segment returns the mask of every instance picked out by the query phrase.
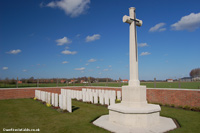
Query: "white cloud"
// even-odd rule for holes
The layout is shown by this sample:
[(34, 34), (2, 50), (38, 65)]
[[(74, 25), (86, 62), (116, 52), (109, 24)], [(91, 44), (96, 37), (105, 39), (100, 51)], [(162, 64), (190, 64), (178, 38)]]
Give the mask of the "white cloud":
[(53, 2), (55, 1), (53, 1), (47, 4), (47, 7), (56, 8), (60, 8), (60, 9), (65, 11), (66, 14), (72, 17), (76, 17), (79, 16), (79, 15), (84, 13), (89, 7), (90, 0), (62, 0), (58, 1)]
[(191, 13), (190, 15), (184, 16), (177, 22), (171, 25), (171, 26), (173, 30), (184, 30), (193, 31), (200, 27), (200, 13), (194, 14), (196, 13)]
[(4, 67), (1, 69), (6, 70), (8, 69), (8, 67)]
[(141, 47), (145, 47), (149, 45), (146, 43), (139, 43), (138, 46)]
[(11, 54), (17, 54), (21, 52), (21, 50), (19, 49), (15, 50), (12, 50), (6, 53)]
[(74, 70), (82, 71), (86, 69), (83, 67), (80, 68), (75, 68)]
[(60, 53), (68, 55), (73, 55), (77, 53), (78, 52), (74, 51), (65, 50)]
[(92, 59), (88, 60), (88, 62), (95, 62), (97, 60), (95, 59)]
[(153, 27), (150, 28), (149, 32), (153, 32), (160, 31), (158, 32), (164, 31), (167, 29), (165, 28), (161, 28), (166, 24), (164, 23), (159, 23), (157, 24)]
[(66, 45), (65, 49), (69, 49), (68, 45), (67, 47)]
[(99, 69), (101, 67), (98, 66), (95, 68)]
[(56, 7), (56, 3), (55, 2), (51, 2), (47, 4), (47, 7), (55, 8)]
[(105, 69), (102, 71), (109, 71), (109, 69)]
[(141, 56), (150, 55), (152, 53), (147, 52), (143, 52), (139, 55)]
[(95, 34), (91, 36), (87, 36), (86, 38), (86, 42), (89, 42), (94, 41), (100, 39), (100, 35), (99, 34)]
[(61, 46), (68, 43), (69, 43), (73, 42), (71, 41), (66, 37), (62, 37), (64, 38), (58, 39), (56, 41), (58, 46)]
[(110, 64), (108, 67), (112, 67)]
[(44, 2), (42, 2), (38, 5), (42, 8), (45, 6)]
[(26, 72), (28, 71), (24, 69), (24, 70), (21, 71)]
[(90, 64), (88, 63), (84, 65), (88, 66)]
[(70, 63), (68, 61), (63, 61), (62, 64)]

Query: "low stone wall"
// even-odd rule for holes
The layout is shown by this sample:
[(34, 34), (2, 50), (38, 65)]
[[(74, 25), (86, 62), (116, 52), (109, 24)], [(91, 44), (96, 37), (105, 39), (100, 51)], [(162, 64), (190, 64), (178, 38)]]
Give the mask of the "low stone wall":
[(154, 89), (148, 88), (147, 91), (147, 100), (152, 103), (157, 103), (161, 104), (166, 105), (166, 104), (176, 106), (180, 106), (185, 107), (183, 106), (196, 107), (200, 107), (200, 90), (198, 89), (173, 89), (165, 88), (167, 89), (162, 88)]
[[(147, 98), (148, 102), (153, 103), (157, 103), (165, 105), (165, 104), (177, 106), (182, 106), (182, 107), (186, 106), (195, 107), (200, 107), (200, 90), (198, 89), (180, 89), (158, 88), (154, 89), (150, 88), (147, 88)], [(83, 88), (97, 89), (112, 90), (121, 91), (121, 87), (88, 87), (82, 86), (84, 87), (53, 87), (33, 88), (10, 88), (0, 89), (0, 99), (9, 99), (28, 98), (33, 98), (35, 95), (35, 90), (41, 90), (56, 93), (61, 93), (61, 88), (66, 89), (73, 89), (80, 90)]]

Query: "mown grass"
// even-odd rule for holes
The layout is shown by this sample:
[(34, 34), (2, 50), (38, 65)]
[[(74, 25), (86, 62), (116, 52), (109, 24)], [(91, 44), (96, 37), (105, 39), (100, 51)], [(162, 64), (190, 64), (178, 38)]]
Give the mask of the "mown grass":
[[(156, 88), (179, 88), (179, 82), (170, 82), (172, 83), (168, 82), (156, 82)], [(180, 85), (181, 88), (190, 89), (200, 89), (200, 82), (181, 82)], [(146, 85), (148, 89), (149, 88), (154, 88), (154, 83), (152, 82), (141, 82), (141, 85)]]
[[(73, 113), (61, 113), (51, 108), (47, 107), (41, 103), (32, 99), (18, 99), (16, 100), (0, 100), (0, 132), (5, 128), (22, 128), (37, 129), (39, 128), (42, 133), (48, 132), (60, 133), (64, 132), (77, 133), (81, 132), (82, 133), (91, 133), (95, 132), (103, 133), (109, 132), (90, 123), (100, 116), (108, 113), (107, 107), (90, 104), (74, 101), (71, 104), (77, 108)], [(163, 116), (170, 117), (176, 119), (182, 127), (169, 132), (176, 133), (198, 133), (200, 130), (200, 112), (189, 111), (167, 107), (162, 107), (161, 115)]]
[(9, 129), (10, 128), (22, 128), (37, 129), (39, 128), (42, 133), (44, 132), (51, 133), (51, 132), (58, 133), (67, 132), (76, 133), (91, 133), (96, 132), (98, 133), (107, 132), (107, 131), (98, 127), (94, 126), (91, 122), (98, 117), (104, 114), (108, 114), (108, 110), (104, 107), (91, 105), (92, 104), (86, 104), (81, 102), (73, 101), (72, 106), (76, 106), (77, 110), (76, 110), (72, 113), (61, 113), (51, 108), (46, 107), (46, 106), (39, 102), (32, 99), (18, 99), (16, 100), (0, 100), (0, 132), (5, 128)]
[(169, 107), (161, 106), (162, 109), (160, 115), (161, 113), (161, 117), (162, 116), (173, 118), (177, 120), (181, 127), (181, 128), (176, 129), (172, 131), (169, 132), (176, 133), (199, 133), (200, 129), (200, 112), (197, 112), (186, 110), (174, 108)]
[[(128, 83), (124, 83), (108, 82), (109, 83), (104, 82), (100, 82), (98, 83), (92, 83), (91, 86), (99, 86), (116, 87), (120, 87), (124, 85), (128, 85)], [(169, 82), (156, 82), (156, 88), (179, 88), (179, 83), (177, 82), (167, 83)], [(180, 88), (181, 86), (181, 88), (190, 89), (200, 89), (200, 82), (181, 82)], [(63, 84), (59, 83), (58, 86), (58, 87), (69, 86), (89, 86), (89, 84), (78, 83), (74, 84)], [(55, 87), (58, 85), (55, 83), (49, 83), (43, 84), (45, 83), (41, 83), (40, 82), (39, 87)], [(37, 84), (33, 83), (35, 84), (18, 84), (18, 88), (31, 87), (37, 87)], [(16, 85), (14, 84), (0, 84), (0, 88), (16, 88)], [(149, 88), (154, 88), (154, 82), (141, 82), (141, 85), (146, 85), (148, 89)]]

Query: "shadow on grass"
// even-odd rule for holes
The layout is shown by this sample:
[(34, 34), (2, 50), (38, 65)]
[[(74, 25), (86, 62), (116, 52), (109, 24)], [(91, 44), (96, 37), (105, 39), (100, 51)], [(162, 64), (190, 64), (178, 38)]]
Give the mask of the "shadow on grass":
[(72, 106), (72, 112), (76, 111), (76, 110), (80, 109), (80, 107)]

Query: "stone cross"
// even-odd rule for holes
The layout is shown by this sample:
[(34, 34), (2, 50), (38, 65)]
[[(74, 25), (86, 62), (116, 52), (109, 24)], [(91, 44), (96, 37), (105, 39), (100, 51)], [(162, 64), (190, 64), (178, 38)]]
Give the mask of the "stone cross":
[(136, 26), (142, 26), (142, 21), (138, 19), (136, 19), (135, 10), (135, 9), (136, 8), (132, 7), (130, 8), (129, 9), (129, 14), (131, 15), (127, 16), (123, 16), (123, 22), (126, 23), (130, 24), (129, 41), (129, 55), (130, 71), (130, 75), (129, 86), (139, 86), (140, 84), (140, 82), (138, 78), (138, 60), (137, 43), (137, 39)]

